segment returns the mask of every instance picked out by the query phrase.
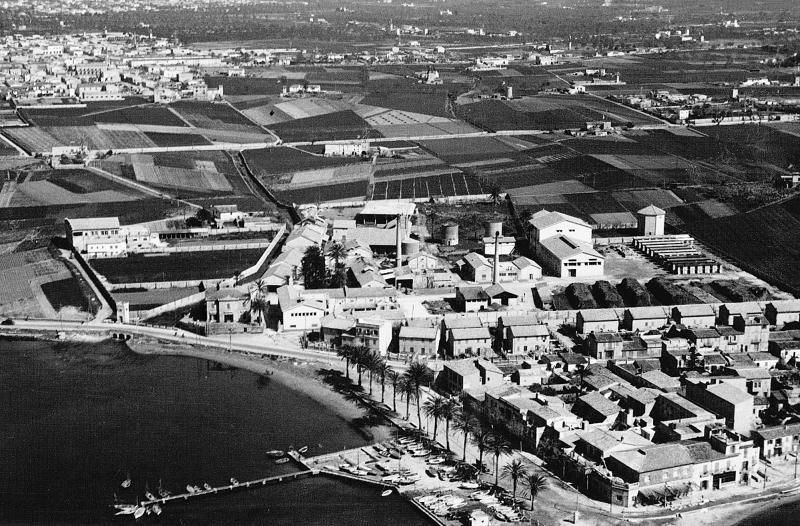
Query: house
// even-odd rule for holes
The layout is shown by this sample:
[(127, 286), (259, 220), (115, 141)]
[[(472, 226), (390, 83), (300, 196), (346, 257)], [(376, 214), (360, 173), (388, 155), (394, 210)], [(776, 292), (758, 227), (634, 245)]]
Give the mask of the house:
[(770, 426), (752, 431), (752, 435), (755, 446), (759, 449), (761, 458), (769, 460), (778, 457), (784, 457), (790, 453), (797, 455), (800, 451), (800, 423), (793, 423), (784, 425)]
[(686, 423), (701, 423), (710, 422), (716, 420), (715, 415), (684, 397), (676, 393), (667, 392), (659, 394), (654, 403), (650, 416), (657, 421), (665, 422), (678, 421)]
[(405, 326), (400, 328), (398, 343), (400, 353), (406, 354), (410, 356), (420, 355), (434, 357), (438, 355), (440, 335), (442, 333), (438, 327), (421, 327)]
[(686, 387), (686, 398), (713, 413), (725, 419), (726, 425), (738, 433), (748, 436), (754, 426), (754, 419), (753, 396), (725, 382), (710, 385), (700, 382), (688, 381)]
[(516, 243), (516, 239), (511, 236), (498, 236), (496, 240), (495, 237), (484, 237), (482, 241), (484, 246), (484, 256), (493, 256), (495, 252), (495, 243), (497, 246), (497, 252), (501, 255), (510, 255), (514, 250)]
[(726, 371), (739, 377), (744, 378), (747, 392), (755, 396), (760, 396), (769, 397), (771, 390), (771, 384), (772, 376), (767, 369), (759, 367), (738, 367), (734, 366), (726, 369)]
[(591, 332), (586, 340), (588, 354), (592, 357), (599, 360), (612, 360), (622, 358), (623, 340), (619, 333), (615, 332)]
[(604, 272), (604, 257), (594, 250), (592, 240), (592, 227), (587, 223), (577, 218), (556, 212), (543, 210), (534, 214), (529, 221), (530, 227), (529, 242), (535, 256), (551, 274), (561, 278), (602, 276)]
[(416, 213), (416, 205), (413, 203), (389, 200), (372, 200), (367, 202), (363, 209), (355, 215), (355, 219), (357, 226), (371, 226), (384, 228), (395, 225), (398, 215), (402, 218), (400, 227), (405, 230), (409, 229), (410, 218)]
[(698, 349), (718, 349), (723, 346), (722, 337), (718, 331), (712, 327), (706, 328), (697, 327), (680, 332), (687, 338), (687, 339), (691, 345)]
[(638, 493), (637, 498), (640, 502), (651, 501), (657, 502), (663, 498), (666, 493), (671, 491), (683, 493), (689, 491), (694, 473), (693, 465), (695, 461), (684, 446), (680, 444), (659, 444), (630, 450), (614, 452), (606, 459), (606, 466), (617, 477), (630, 484), (638, 484)]
[[(541, 324), (533, 325), (513, 325), (507, 328), (504, 349), (508, 354), (517, 355), (531, 355), (537, 359), (542, 354), (548, 352), (550, 335), (547, 325)], [(503, 334), (500, 329), (497, 334)]]
[(608, 399), (600, 393), (595, 391), (582, 396), (577, 399), (572, 409), (573, 413), (578, 416), (593, 424), (599, 424), (610, 425), (614, 423), (621, 409), (620, 406)]
[(615, 452), (632, 450), (652, 445), (651, 441), (629, 430), (623, 431), (610, 431), (597, 427), (590, 427), (589, 429), (576, 432), (577, 438), (575, 442), (575, 452), (584, 457), (595, 462), (600, 462)]
[(579, 334), (588, 334), (592, 332), (611, 332), (618, 331), (620, 327), (620, 323), (618, 313), (613, 309), (592, 309), (590, 310), (581, 310), (576, 315), (576, 332)]
[(626, 309), (623, 315), (623, 328), (630, 331), (640, 331), (645, 332), (654, 329), (658, 329), (666, 325), (669, 319), (669, 315), (664, 307), (655, 306), (651, 307), (641, 307)]
[(764, 313), (768, 321), (774, 326), (780, 329), (786, 324), (800, 321), (800, 300), (786, 300), (782, 301), (774, 301), (766, 305)]
[(768, 352), (748, 352), (747, 355), (755, 364), (757, 367), (762, 368), (768, 370), (773, 369), (778, 366), (779, 358)]
[(441, 382), (450, 393), (457, 394), (481, 385), (481, 377), (477, 367), (473, 358), (467, 358), (469, 359), (451, 360), (444, 362), (442, 372), (442, 378)]
[(380, 272), (377, 265), (361, 260), (356, 260), (351, 263), (347, 273), (349, 283), (360, 288), (387, 288), (388, 284)]
[(464, 328), (460, 329), (454, 328), (449, 329), (448, 334), (448, 354), (452, 357), (460, 357), (466, 355), (475, 355), (479, 354), (483, 351), (491, 350), (491, 337), (488, 328), (483, 327), (479, 328)]
[(326, 312), (324, 301), (314, 299), (304, 298), (298, 294), (294, 288), (289, 286), (282, 286), (277, 290), (278, 302), (278, 317), (283, 330), (314, 331), (320, 329), (321, 321)]
[(656, 389), (665, 392), (677, 392), (681, 387), (679, 379), (668, 375), (659, 370), (652, 370), (643, 373), (640, 375), (638, 380), (641, 387)]
[(250, 312), (246, 302), (249, 300), (249, 294), (245, 291), (234, 288), (224, 288), (219, 290), (207, 290), (205, 296), (207, 319), (207, 323), (223, 323), (230, 324), (239, 323), (245, 313)]
[(102, 258), (114, 258), (127, 256), (127, 244), (117, 217), (93, 217), (95, 218), (65, 219), (66, 237), (69, 246), (82, 255), (85, 259)]
[(449, 266), (446, 261), (440, 258), (423, 251), (421, 251), (416, 254), (408, 256), (404, 258), (404, 264), (414, 271), (428, 270), (447, 269)]
[(359, 318), (351, 329), (342, 334), (342, 344), (354, 347), (363, 347), (381, 356), (385, 356), (387, 353), (392, 340), (392, 321), (375, 317), (373, 318)]
[(738, 339), (739, 348), (743, 351), (767, 351), (769, 340), (769, 325), (765, 316), (759, 315), (737, 315), (733, 316), (733, 329), (742, 334)]
[(673, 307), (672, 312), (672, 319), (677, 323), (689, 327), (714, 327), (716, 320), (716, 314), (712, 305), (705, 304), (698, 304), (694, 305), (682, 305)]
[[(512, 258), (508, 256), (500, 256), (498, 260), (498, 282), (534, 281), (542, 277), (541, 267), (536, 262), (524, 257)], [(493, 276), (494, 261), (474, 252), (469, 252), (458, 263), (462, 277), (467, 281), (472, 281), (478, 283), (492, 283)]]
[(732, 325), (734, 316), (741, 315), (745, 317), (750, 316), (762, 315), (762, 310), (758, 303), (752, 302), (743, 302), (741, 303), (729, 303), (721, 305), (718, 311), (718, 322), (722, 325)]
[(485, 293), (488, 295), (490, 304), (498, 304), (504, 306), (513, 306), (519, 304), (519, 296), (498, 283), (491, 285), (485, 289)]
[(334, 348), (342, 347), (342, 335), (354, 327), (356, 323), (354, 319), (331, 316), (324, 316), (320, 323), (320, 337), (323, 342)]
[(460, 287), (456, 289), (456, 302), (457, 307), (460, 312), (473, 312), (481, 310), (488, 307), (490, 298), (488, 294), (484, 291), (482, 287), (473, 286), (471, 287)]

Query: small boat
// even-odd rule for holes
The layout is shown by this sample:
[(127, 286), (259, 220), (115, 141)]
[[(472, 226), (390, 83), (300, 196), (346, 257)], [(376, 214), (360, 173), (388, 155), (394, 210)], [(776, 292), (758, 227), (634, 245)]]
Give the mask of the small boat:
[(207, 483), (205, 483), (204, 482), (203, 487), (206, 491), (211, 491), (213, 489), (211, 485)]
[(230, 483), (233, 485), (238, 485), (239, 483), (239, 481), (235, 478), (231, 477), (233, 478), (230, 478)]
[(132, 483), (132, 481), (130, 477), (130, 474), (128, 473), (125, 480), (121, 482), (120, 486), (126, 489), (130, 487)]
[(434, 465), (443, 463), (445, 460), (444, 458), (440, 457), (433, 457), (435, 458), (430, 458), (427, 462)]
[(155, 496), (155, 495), (148, 491), (145, 492), (145, 496), (148, 500), (152, 501), (157, 500)]
[(430, 450), (422, 449), (423, 450), (418, 450), (413, 452), (412, 455), (414, 457), (422, 457), (427, 456), (430, 454)]
[(146, 507), (137, 507), (134, 512), (134, 519), (138, 519), (145, 515), (146, 511)]
[(163, 498), (170, 496), (170, 492), (168, 490), (161, 488), (158, 491), (160, 497)]
[(275, 458), (279, 458), (284, 456), (285, 452), (281, 450), (271, 450), (266, 452), (266, 455)]
[(303, 454), (305, 454), (308, 450), (308, 446), (302, 446), (298, 451), (298, 453)]
[(195, 489), (193, 485), (187, 484), (186, 487), (186, 491), (191, 494), (195, 493)]
[(124, 504), (120, 505), (113, 505), (118, 510), (114, 515), (128, 515), (133, 514), (137, 511), (138, 506), (134, 504)]
[(478, 483), (474, 482), (463, 482), (458, 486), (462, 489), (476, 489), (480, 487)]
[(152, 508), (153, 512), (157, 515), (161, 515), (162, 511), (163, 511), (161, 507), (157, 504), (154, 504)]
[(285, 457), (275, 460), (275, 464), (284, 464), (288, 462), (289, 462), (290, 459), (288, 457)]
[(382, 497), (386, 497), (392, 494), (392, 490), (390, 489), (386, 489), (388, 490), (384, 490), (381, 494)]

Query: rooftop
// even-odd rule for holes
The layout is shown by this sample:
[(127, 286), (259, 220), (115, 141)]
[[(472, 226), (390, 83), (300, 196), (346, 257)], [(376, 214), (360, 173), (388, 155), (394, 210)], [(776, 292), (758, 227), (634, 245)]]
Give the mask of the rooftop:
[(95, 217), (93, 218), (82, 218), (72, 219), (66, 218), (65, 221), (68, 222), (73, 231), (105, 229), (118, 229), (120, 225), (118, 217)]

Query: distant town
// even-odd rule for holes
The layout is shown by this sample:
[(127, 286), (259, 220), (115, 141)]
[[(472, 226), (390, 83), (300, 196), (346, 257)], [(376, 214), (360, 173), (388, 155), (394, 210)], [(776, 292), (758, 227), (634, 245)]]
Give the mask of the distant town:
[[(241, 2), (184, 8), (173, 2), (36, 4), (7, 2), (0, 38), (0, 303), (0, 335), (72, 339), (90, 336), (214, 350), (251, 359), (338, 360), (352, 394), (407, 436), (364, 448), (329, 457), (290, 453), (304, 474), (326, 471), (400, 491), (434, 523), (483, 525), (515, 522), (617, 524), (624, 520), (706, 524), (738, 520), (727, 507), (796, 496), (800, 427), (800, 277), (800, 78), (796, 20), (765, 21), (749, 10), (688, 13), (680, 6), (625, 7), (610, 2), (502, 7), (496, 23), (467, 23), (475, 6), (381, 2), (358, 6)], [(556, 10), (572, 21), (596, 12), (604, 32), (537, 34), (527, 20), (511, 26), (514, 12), (558, 18)], [(168, 497), (154, 497), (119, 510), (139, 515), (168, 507)], [(222, 22), (240, 29), (225, 39), (210, 26), (216, 9)], [(275, 35), (258, 37), (259, 24), (275, 24)], [(179, 19), (197, 19), (194, 39)], [(407, 471), (393, 468), (394, 458), (407, 460)], [(128, 13), (144, 16), (134, 28)], [(91, 27), (102, 16), (105, 29)]]

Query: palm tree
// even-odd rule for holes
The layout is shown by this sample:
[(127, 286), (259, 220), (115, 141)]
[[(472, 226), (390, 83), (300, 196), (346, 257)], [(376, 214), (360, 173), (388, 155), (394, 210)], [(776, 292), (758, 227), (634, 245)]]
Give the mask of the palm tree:
[(526, 493), (530, 496), (531, 512), (534, 508), (534, 500), (539, 493), (547, 487), (547, 481), (545, 477), (537, 473), (531, 473), (523, 477), (523, 482), (527, 489)]
[(396, 371), (391, 368), (387, 374), (387, 377), (392, 385), (393, 403), (393, 412), (397, 413), (396, 404), (396, 399), (398, 383), (401, 379), (401, 375)]
[(488, 446), (489, 446), (492, 435), (491, 429), (483, 423), (479, 422), (477, 426), (471, 431), (474, 444), (478, 447), (479, 455), (478, 463), (479, 467), (483, 465), (483, 459), (484, 453)]
[(442, 407), (441, 416), (445, 421), (446, 441), (446, 449), (450, 452), (449, 432), (450, 428), (450, 424), (454, 417), (458, 411), (458, 406), (459, 402), (455, 399), (451, 398), (448, 398)]
[(349, 371), (351, 359), (353, 359), (354, 355), (354, 348), (347, 344), (339, 346), (337, 350), (337, 356), (346, 359), (346, 376), (347, 380), (350, 380)]
[(417, 400), (416, 395), (416, 390), (415, 386), (404, 377), (402, 377), (399, 382), (399, 384), (401, 395), (405, 397), (406, 403), (406, 420), (409, 420), (410, 412), (410, 403), (412, 399)]
[(494, 457), (495, 479), (495, 486), (499, 486), (499, 457), (502, 455), (509, 455), (512, 453), (513, 449), (509, 441), (500, 435), (492, 433), (490, 436), (491, 438), (488, 445), (488, 449), (493, 453)]
[(453, 418), (453, 425), (456, 430), (463, 433), (464, 437), (462, 459), (462, 461), (466, 461), (466, 448), (469, 437), (479, 426), (478, 420), (473, 416), (469, 414), (462, 409), (457, 409)]
[(377, 353), (373, 351), (370, 351), (367, 358), (366, 365), (369, 375), (369, 382), (370, 386), (369, 393), (371, 396), (373, 392), (373, 379), (374, 375), (379, 373), (381, 367), (385, 362), (383, 358)]
[(417, 401), (417, 412), (419, 429), (422, 429), (421, 420), (421, 410), (419, 402), (420, 398), (420, 390), (422, 385), (429, 383), (432, 378), (432, 371), (423, 363), (415, 360), (409, 367), (404, 374), (405, 380), (415, 388), (415, 397)]
[(334, 266), (331, 278), (330, 286), (337, 288), (345, 285), (345, 268), (342, 262), (347, 256), (347, 251), (342, 243), (337, 241), (333, 241), (327, 245), (327, 255), (334, 260)]
[(385, 391), (386, 381), (389, 373), (393, 371), (386, 361), (383, 359), (380, 360), (380, 365), (377, 367), (375, 372), (379, 375), (381, 384), (381, 403), (383, 404), (385, 400)]
[(511, 479), (512, 483), (512, 499), (515, 504), (516, 502), (516, 497), (518, 481), (525, 478), (528, 473), (526, 466), (521, 459), (517, 458), (504, 466), (503, 473)]
[(488, 189), (490, 200), (495, 206), (501, 202), (502, 196), (502, 189), (497, 184), (492, 184)]
[(439, 419), (442, 415), (442, 410), (446, 402), (446, 399), (439, 395), (435, 394), (424, 402), (423, 407), (425, 413), (427, 417), (432, 417), (434, 420), (434, 426), (433, 437), (435, 443), (437, 439), (438, 423)]
[(369, 349), (364, 346), (358, 346), (354, 348), (352, 360), (357, 369), (358, 377), (358, 386), (362, 388), (362, 376), (364, 369), (364, 365), (368, 355)]
[(259, 326), (266, 318), (266, 313), (269, 306), (268, 301), (261, 295), (253, 297), (250, 301), (250, 309), (251, 313), (255, 313), (257, 316)]

